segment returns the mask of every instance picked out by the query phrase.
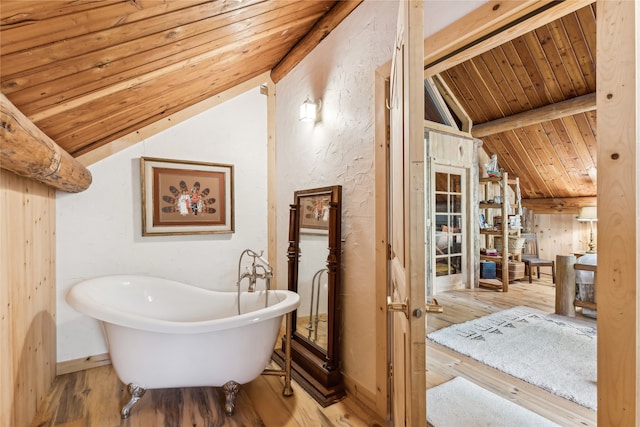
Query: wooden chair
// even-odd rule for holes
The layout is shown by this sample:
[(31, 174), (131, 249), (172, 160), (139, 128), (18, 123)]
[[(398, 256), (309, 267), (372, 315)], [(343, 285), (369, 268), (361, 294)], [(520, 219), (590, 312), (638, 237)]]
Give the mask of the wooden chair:
[(521, 237), (525, 238), (523, 249), (522, 260), (525, 264), (525, 275), (528, 275), (529, 279), (529, 283), (532, 283), (533, 268), (537, 268), (537, 277), (540, 278), (540, 267), (551, 267), (552, 277), (553, 284), (555, 281), (555, 262), (552, 260), (540, 259), (539, 257), (537, 241), (537, 237), (535, 233), (522, 233)]

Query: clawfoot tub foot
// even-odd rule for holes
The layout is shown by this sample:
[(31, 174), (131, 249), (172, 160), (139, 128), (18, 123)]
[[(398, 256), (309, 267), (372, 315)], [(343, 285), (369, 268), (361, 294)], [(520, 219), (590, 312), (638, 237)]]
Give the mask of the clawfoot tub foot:
[(145, 389), (135, 384), (131, 383), (127, 385), (130, 393), (131, 397), (129, 401), (122, 407), (121, 412), (121, 418), (125, 419), (129, 417), (131, 409), (140, 399), (145, 393)]
[(235, 402), (236, 396), (239, 390), (240, 385), (234, 381), (229, 381), (223, 385), (223, 389), (225, 396), (225, 409), (226, 415), (230, 416), (233, 415), (235, 407)]

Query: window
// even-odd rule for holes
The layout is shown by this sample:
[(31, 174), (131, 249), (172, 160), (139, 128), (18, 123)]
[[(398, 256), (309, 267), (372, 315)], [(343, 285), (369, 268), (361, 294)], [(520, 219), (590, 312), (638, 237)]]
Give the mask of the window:
[(424, 79), (424, 103), (425, 107), (424, 120), (444, 125), (457, 130), (468, 132), (470, 120), (464, 111), (459, 106), (457, 102), (450, 93), (445, 83), (436, 76)]
[[(434, 211), (435, 225), (434, 229), (435, 267), (435, 273), (436, 281), (446, 286), (459, 284), (462, 280), (464, 267), (463, 263), (465, 247), (464, 243), (465, 225), (464, 210), (465, 212), (464, 181), (465, 170), (451, 167), (436, 166), (435, 174)], [(436, 287), (442, 289), (441, 285)]]

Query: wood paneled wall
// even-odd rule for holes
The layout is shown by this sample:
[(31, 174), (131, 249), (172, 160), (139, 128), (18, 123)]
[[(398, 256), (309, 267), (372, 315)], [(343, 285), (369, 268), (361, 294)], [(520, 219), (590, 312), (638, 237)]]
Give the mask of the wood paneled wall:
[[(576, 214), (534, 214), (532, 223), (527, 232), (536, 232), (538, 241), (539, 253), (540, 258), (555, 260), (556, 255), (570, 255), (575, 252), (583, 252), (588, 250), (589, 234), (590, 231), (588, 223), (583, 223), (576, 220)], [(594, 224), (594, 240), (597, 245), (597, 235), (596, 224)]]
[(55, 307), (56, 303), (55, 276), (55, 189), (40, 183), (20, 176), (0, 168), (0, 403), (0, 426), (28, 426), (31, 422), (47, 394), (55, 376), (56, 342)]

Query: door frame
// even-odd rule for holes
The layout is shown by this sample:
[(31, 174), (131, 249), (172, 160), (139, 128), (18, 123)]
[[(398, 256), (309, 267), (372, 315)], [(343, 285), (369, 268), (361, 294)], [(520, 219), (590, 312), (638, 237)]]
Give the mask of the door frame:
[[(592, 3), (597, 0), (577, 0), (570, 2), (561, 2), (549, 7), (551, 1), (525, 0), (518, 2), (503, 2), (499, 0), (491, 0), (424, 40), (424, 77), (429, 77), (529, 31)], [(386, 301), (389, 271), (387, 266), (388, 254), (387, 224), (389, 218), (387, 208), (387, 156), (388, 122), (385, 118), (386, 108), (385, 83), (390, 78), (391, 60), (375, 69), (375, 211), (376, 309), (376, 409), (381, 416), (390, 416), (389, 400), (390, 392), (387, 380), (389, 372), (389, 330), (387, 320)], [(636, 110), (633, 100), (614, 106), (616, 113), (612, 117), (634, 114)], [(610, 33), (602, 35), (598, 31), (598, 42), (610, 42), (618, 38), (623, 30), (621, 26), (612, 27)], [(635, 271), (636, 265), (632, 264), (624, 273), (632, 285), (639, 273)], [(597, 372), (600, 377), (618, 378), (617, 374), (605, 366)], [(603, 403), (611, 402), (602, 409), (617, 407), (612, 400), (616, 393), (611, 393), (609, 398), (603, 394)], [(609, 56), (619, 59), (618, 63), (631, 64), (635, 62), (624, 61), (621, 53), (611, 52)], [(611, 14), (626, 7), (618, 4), (607, 5)], [(624, 325), (630, 328), (635, 326), (630, 316)], [(629, 223), (633, 223), (635, 212), (628, 212)], [(621, 168), (609, 172), (613, 180)], [(633, 405), (633, 411), (627, 411), (635, 417), (638, 405)], [(640, 341), (640, 332), (635, 331), (635, 343)], [(633, 396), (637, 400), (640, 395), (640, 385)], [(597, 70), (608, 68), (599, 61)], [(627, 25), (637, 27), (638, 23), (632, 20)], [(628, 358), (627, 366), (639, 357)], [(615, 201), (611, 195), (602, 200), (600, 204), (606, 200)], [(607, 172), (603, 169), (599, 175), (599, 180)], [(598, 416), (604, 416), (605, 410), (600, 410)], [(607, 1), (599, 0), (598, 5), (604, 5)], [(604, 152), (603, 147), (599, 145), (599, 152)], [(604, 98), (598, 94), (598, 101)], [(611, 141), (610, 146), (615, 147), (615, 143)], [(599, 200), (604, 194), (598, 194)], [(618, 338), (616, 334), (611, 342)], [(535, 19), (528, 19), (535, 15)]]

